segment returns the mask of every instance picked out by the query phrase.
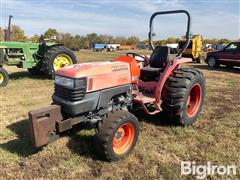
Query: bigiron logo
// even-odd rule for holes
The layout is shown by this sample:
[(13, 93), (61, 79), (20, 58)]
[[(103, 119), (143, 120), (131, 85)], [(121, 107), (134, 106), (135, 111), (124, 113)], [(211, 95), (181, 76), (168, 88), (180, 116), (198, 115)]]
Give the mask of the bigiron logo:
[(181, 161), (181, 175), (191, 175), (195, 176), (198, 179), (203, 179), (207, 177), (208, 176), (212, 176), (216, 175), (221, 176), (233, 176), (237, 174), (237, 166), (235, 165), (214, 165), (210, 162), (206, 162), (208, 163), (205, 165), (196, 165), (196, 163), (195, 161), (189, 162), (191, 161)]

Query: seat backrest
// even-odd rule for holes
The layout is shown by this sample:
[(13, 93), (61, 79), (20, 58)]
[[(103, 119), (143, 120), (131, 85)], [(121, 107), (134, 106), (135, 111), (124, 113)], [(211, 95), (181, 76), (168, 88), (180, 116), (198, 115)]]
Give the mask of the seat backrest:
[(150, 67), (159, 68), (165, 68), (165, 67), (167, 64), (169, 60), (170, 52), (170, 47), (166, 46), (157, 46), (153, 51), (150, 57), (150, 60), (149, 61)]

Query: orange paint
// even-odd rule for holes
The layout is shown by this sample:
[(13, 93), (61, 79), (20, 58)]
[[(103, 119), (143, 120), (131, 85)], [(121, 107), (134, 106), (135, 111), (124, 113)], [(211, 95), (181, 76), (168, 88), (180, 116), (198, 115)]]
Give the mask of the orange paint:
[(120, 155), (127, 152), (131, 147), (134, 141), (136, 131), (135, 133), (135, 130), (133, 124), (129, 123), (125, 123), (120, 127), (118, 128), (115, 134), (112, 142), (112, 146), (113, 150), (116, 154)]
[(87, 92), (90, 92), (99, 90), (118, 86), (131, 83), (131, 78), (130, 67), (129, 63), (125, 62), (112, 62), (106, 61), (104, 62), (85, 63), (72, 65), (65, 68), (63, 68), (57, 71), (56, 74), (61, 76), (73, 78), (78, 78), (87, 77), (88, 84), (87, 88)]
[(131, 78), (132, 83), (137, 83), (138, 80), (140, 76), (140, 70), (136, 61), (133, 57), (123, 56), (119, 56), (117, 57), (116, 57), (115, 61), (125, 62), (129, 63), (131, 71)]

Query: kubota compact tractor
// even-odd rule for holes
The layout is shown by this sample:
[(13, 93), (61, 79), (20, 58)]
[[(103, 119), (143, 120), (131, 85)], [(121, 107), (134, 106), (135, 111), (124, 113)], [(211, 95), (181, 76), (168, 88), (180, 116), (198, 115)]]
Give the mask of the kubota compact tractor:
[[(119, 159), (130, 153), (133, 149), (137, 141), (139, 133), (139, 128), (138, 119), (129, 111), (138, 109), (143, 111), (147, 114), (152, 115), (164, 111), (169, 115), (169, 119), (176, 121), (184, 125), (191, 125), (197, 118), (202, 108), (205, 94), (205, 81), (201, 72), (192, 68), (180, 68), (180, 64), (190, 62), (191, 58), (181, 58), (181, 52), (187, 47), (189, 42), (190, 20), (190, 16), (188, 12), (184, 10), (178, 10), (174, 11), (157, 12), (152, 15), (150, 21), (149, 44), (153, 51), (148, 61), (148, 65), (140, 69), (138, 63), (134, 57), (138, 56), (144, 57), (137, 54), (131, 53), (126, 56), (119, 56), (114, 61), (77, 64), (66, 67), (57, 71), (55, 79), (55, 91), (52, 98), (53, 102), (51, 106), (41, 109), (29, 112), (32, 134), (35, 147), (40, 147), (59, 137), (62, 132), (69, 130), (78, 124), (91, 125), (96, 128), (96, 148), (101, 156), (110, 161)], [(152, 24), (155, 16), (173, 13), (185, 13), (188, 19), (186, 35), (187, 39), (186, 43), (174, 59), (169, 60), (169, 47), (163, 46), (154, 47), (152, 40), (153, 30)]]

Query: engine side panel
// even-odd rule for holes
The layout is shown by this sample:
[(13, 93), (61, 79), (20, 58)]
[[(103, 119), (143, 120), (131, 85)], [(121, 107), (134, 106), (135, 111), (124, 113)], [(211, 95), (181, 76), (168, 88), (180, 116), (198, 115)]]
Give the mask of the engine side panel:
[(73, 116), (78, 115), (87, 112), (95, 111), (108, 106), (108, 104), (112, 98), (113, 97), (117, 95), (129, 92), (131, 90), (131, 85), (129, 84), (116, 87), (115, 87), (87, 93), (83, 99), (79, 101), (74, 101), (74, 102), (67, 99), (62, 98), (55, 95), (54, 94), (52, 98), (54, 104), (61, 106), (62, 110), (68, 114), (75, 115)]
[(127, 85), (126, 85), (118, 87), (111, 88), (102, 90), (100, 94), (99, 102), (98, 105), (98, 109), (102, 108), (103, 107), (107, 107), (108, 105), (108, 104), (112, 98), (114, 96), (129, 92), (131, 89), (131, 85), (129, 84)]

